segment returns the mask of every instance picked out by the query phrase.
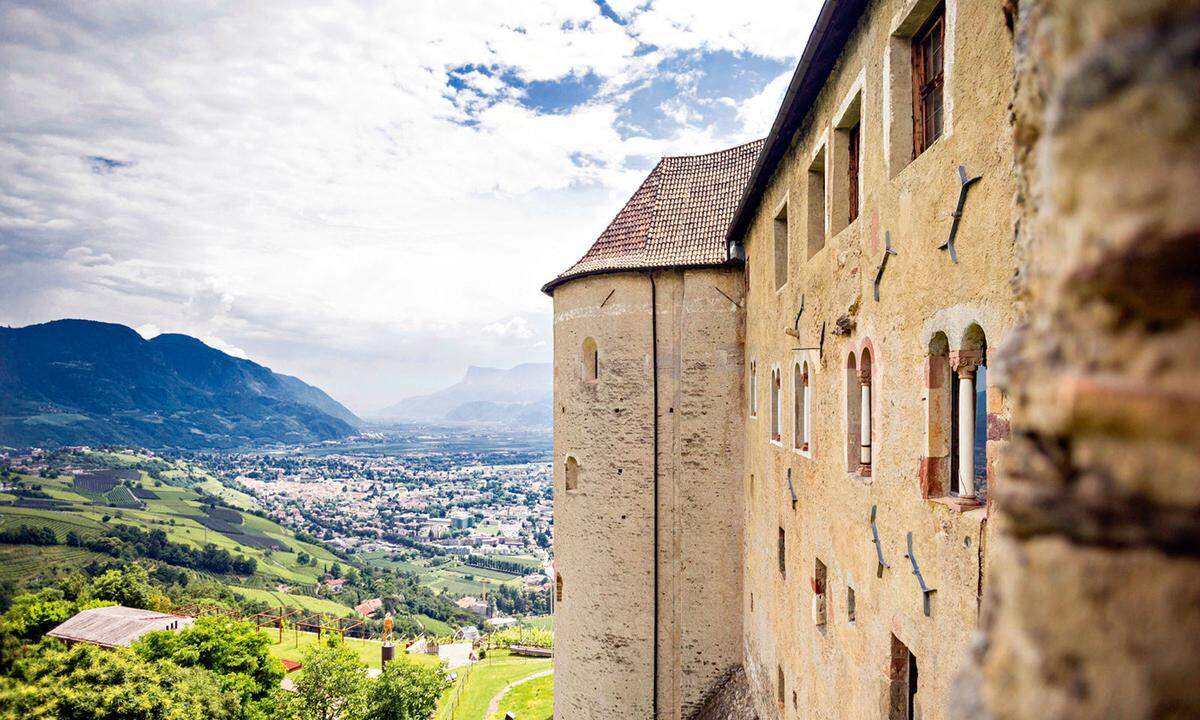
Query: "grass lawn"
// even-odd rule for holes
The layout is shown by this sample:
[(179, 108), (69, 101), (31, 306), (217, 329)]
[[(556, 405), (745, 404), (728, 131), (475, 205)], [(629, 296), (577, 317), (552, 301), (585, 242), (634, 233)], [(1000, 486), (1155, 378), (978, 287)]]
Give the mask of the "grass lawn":
[[(274, 657), (301, 662), (305, 649), (319, 642), (316, 634), (285, 629), (283, 633), (283, 643), (278, 642), (279, 634), (277, 630), (265, 629), (263, 631), (271, 640), (270, 652)], [(381, 643), (374, 640), (363, 640), (352, 638), (346, 638), (346, 646), (358, 653), (359, 657), (368, 667), (377, 669), (381, 667)], [(406, 659), (418, 664), (432, 666), (440, 665), (440, 661), (436, 655), (407, 655), (403, 653), (403, 642), (397, 640), (397, 657), (402, 656)]]
[(423, 614), (413, 615), (413, 617), (425, 630), (439, 637), (453, 635), (456, 629), (444, 622)]
[(540, 616), (528, 617), (523, 622), (528, 625), (540, 629), (549, 630), (553, 630), (553, 615), (544, 615)]
[(552, 668), (552, 661), (547, 658), (527, 658), (508, 655), (507, 651), (497, 650), (489, 653), (487, 659), (472, 666), (469, 672), (461, 670), (459, 679), (443, 698), (436, 716), (436, 720), (483, 720), (491, 699), (508, 684), (532, 674)]
[(522, 720), (551, 720), (553, 716), (553, 675), (546, 675), (516, 686), (503, 696), (498, 706), (497, 712), (489, 716), (486, 720), (503, 720), (506, 712), (511, 712), (515, 718)]

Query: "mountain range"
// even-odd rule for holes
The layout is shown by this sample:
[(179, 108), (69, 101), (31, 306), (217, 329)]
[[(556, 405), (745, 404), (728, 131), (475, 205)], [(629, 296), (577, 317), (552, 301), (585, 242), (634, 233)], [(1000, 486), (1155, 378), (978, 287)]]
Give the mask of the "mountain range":
[(462, 380), (438, 392), (407, 398), (374, 414), (379, 420), (495, 424), (526, 429), (548, 429), (552, 422), (552, 365), (548, 363), (526, 363), (507, 369), (470, 366)]
[(321, 390), (248, 360), (233, 357), (184, 334), (162, 334), (148, 341), (124, 325), (82, 320), (61, 320), (22, 328), (0, 328), (0, 443), (14, 446), (80, 444), (130, 444), (151, 447), (217, 448), (276, 442), (298, 443), (337, 439), (353, 434), (360, 419)]

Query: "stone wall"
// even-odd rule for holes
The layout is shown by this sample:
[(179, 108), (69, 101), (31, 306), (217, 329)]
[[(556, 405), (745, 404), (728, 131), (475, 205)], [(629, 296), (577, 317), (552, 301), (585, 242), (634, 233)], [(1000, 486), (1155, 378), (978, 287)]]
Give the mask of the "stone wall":
[[(925, 720), (947, 717), (951, 688), (977, 625), (987, 536), (987, 510), (947, 498), (948, 430), (926, 420), (949, 410), (948, 377), (935, 365), (974, 350), (981, 331), (989, 351), (1007, 338), (1015, 324), (1011, 149), (1006, 109), (1011, 95), (1011, 42), (1001, 4), (952, 1), (946, 3), (946, 133), (910, 162), (911, 105), (902, 94), (912, 91), (902, 72), (911, 55), (904, 34), (918, 27), (935, 2), (872, 2), (769, 187), (744, 240), (748, 256), (746, 363), (757, 365), (758, 413), (746, 421), (743, 641), (747, 677), (761, 718), (889, 718), (902, 669), (893, 662), (895, 647), (911, 650), (919, 665), (918, 713)], [(859, 92), (862, 212), (849, 223), (841, 194), (847, 175), (841, 127)], [(857, 378), (868, 355), (873, 437), (870, 474), (859, 471)], [(809, 449), (795, 448), (795, 366), (808, 367), (811, 399)], [(1003, 395), (988, 381), (989, 466), (1007, 440), (1008, 410)], [(958, 167), (983, 178), (970, 188), (956, 241), (957, 264), (944, 249), (960, 187)], [(787, 283), (776, 288), (775, 221), (786, 205), (789, 236)], [(770, 377), (775, 366), (782, 372), (782, 427), (778, 443), (770, 433)], [(819, 562), (825, 567), (824, 624), (814, 622), (812, 582)], [(926, 584), (934, 589), (927, 617), (918, 581), (906, 556), (908, 532)], [(823, 167), (826, 208), (814, 224), (813, 167)], [(879, 570), (869, 517), (874, 506), (886, 569)], [(892, 249), (875, 298), (874, 283), (889, 237)], [(945, 336), (943, 355), (929, 356), (939, 332)], [(779, 569), (779, 531), (784, 535), (784, 572)], [(850, 590), (854, 590), (855, 618), (849, 616)]]
[[(653, 717), (654, 659), (654, 376), (652, 372), (651, 280), (646, 273), (616, 273), (572, 280), (554, 290), (555, 374), (555, 565), (563, 580), (563, 600), (556, 605), (555, 701), (558, 718)], [(658, 421), (658, 717), (689, 717), (715, 684), (740, 663), (741, 503), (742, 413), (742, 294), (740, 273), (733, 270), (663, 270), (654, 274), (653, 305), (657, 309)], [(586, 381), (581, 350), (587, 337), (594, 338), (599, 355), (598, 379)], [(566, 488), (566, 457), (576, 458), (579, 469), (577, 489)]]
[(1016, 240), (1022, 256), (1019, 288), (1028, 320), (1004, 350), (1010, 369), (1003, 380), (1014, 399), (1013, 442), (1002, 463), (989, 565), (984, 638), (978, 647), (980, 665), (961, 684), (956, 718), (1188, 718), (1200, 716), (1200, 651), (1200, 399), (1196, 379), (1200, 364), (1200, 74), (1200, 4), (1192, 0), (1021, 0), (1016, 20), (1016, 88), (1014, 131), (1017, 168)]

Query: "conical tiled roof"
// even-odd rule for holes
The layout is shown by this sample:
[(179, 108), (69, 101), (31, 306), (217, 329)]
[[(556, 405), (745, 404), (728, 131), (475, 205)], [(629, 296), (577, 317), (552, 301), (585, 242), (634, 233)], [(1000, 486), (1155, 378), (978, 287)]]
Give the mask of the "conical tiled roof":
[(580, 260), (542, 288), (548, 294), (558, 285), (568, 280), (586, 275), (664, 267), (705, 266), (719, 265), (728, 262), (725, 234), (763, 143), (758, 140), (732, 148), (704, 155), (663, 157), (622, 209)]

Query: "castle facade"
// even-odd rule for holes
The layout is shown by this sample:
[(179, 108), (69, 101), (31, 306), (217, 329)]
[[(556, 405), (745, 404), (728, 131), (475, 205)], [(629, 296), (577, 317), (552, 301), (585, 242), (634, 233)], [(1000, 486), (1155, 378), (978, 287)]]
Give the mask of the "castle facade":
[[(712, 154), (664, 158), (581, 260), (545, 286), (554, 303), (556, 641), (555, 716), (561, 718), (871, 718), (936, 720), (975, 716), (961, 687), (983, 694), (980, 666), (994, 669), (991, 703), (1024, 708), (1012, 717), (1085, 717), (1037, 703), (1058, 680), (1047, 672), (1038, 686), (1014, 658), (1044, 643), (1060, 652), (1071, 644), (1018, 635), (999, 640), (1000, 656), (972, 646), (988, 611), (997, 506), (1016, 425), (1035, 437), (1055, 410), (1047, 400), (1038, 416), (1014, 417), (1013, 370), (1003, 359), (1022, 356), (1017, 329), (1028, 321), (1030, 227), (1058, 234), (1052, 202), (1030, 207), (1051, 177), (1030, 153), (1044, 131), (1043, 107), (1027, 93), (1015, 134), (1011, 116), (1016, 77), (1033, 86), (1043, 80), (1028, 62), (1034, 35), (1070, 45), (1076, 38), (1045, 18), (1067, 5), (1066, 19), (1095, 15), (1115, 27), (1118, 3), (1031, 2), (1035, 16), (1019, 18), (1015, 3), (956, 0), (829, 0), (823, 7), (767, 139)], [(1026, 571), (1009, 538), (998, 577), (1012, 590)], [(1023, 704), (1004, 697), (1006, 686), (1030, 691)], [(1194, 565), (1177, 578), (1195, 592)]]

